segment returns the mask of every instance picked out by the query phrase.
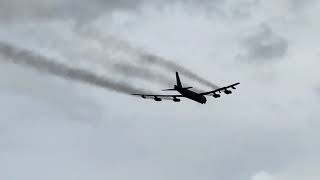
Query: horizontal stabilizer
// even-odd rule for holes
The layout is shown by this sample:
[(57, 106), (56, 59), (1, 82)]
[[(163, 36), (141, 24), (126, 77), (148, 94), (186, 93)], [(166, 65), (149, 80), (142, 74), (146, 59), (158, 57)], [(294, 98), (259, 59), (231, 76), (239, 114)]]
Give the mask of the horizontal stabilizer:
[(184, 88), (181, 88), (185, 90), (190, 89), (194, 87), (183, 87)]
[(163, 89), (165, 90), (161, 90), (164, 91), (176, 91), (176, 89)]

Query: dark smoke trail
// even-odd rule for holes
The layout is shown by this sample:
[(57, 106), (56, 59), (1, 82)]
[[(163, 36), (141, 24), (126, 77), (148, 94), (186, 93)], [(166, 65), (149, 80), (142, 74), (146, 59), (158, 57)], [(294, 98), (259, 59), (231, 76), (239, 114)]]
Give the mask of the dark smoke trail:
[(75, 80), (104, 88), (127, 94), (136, 93), (147, 92), (144, 90), (135, 88), (131, 86), (102, 77), (91, 72), (90, 71), (76, 68), (73, 68), (61, 63), (54, 62), (54, 61), (47, 58), (39, 55), (27, 50), (23, 50), (10, 45), (6, 43), (0, 42), (0, 54), (7, 58), (11, 62), (31, 67), (37, 70), (55, 75), (66, 79)]
[(152, 64), (156, 64), (172, 71), (177, 71), (182, 74), (205, 85), (215, 89), (220, 87), (203, 78), (194, 73), (182, 66), (177, 64), (176, 63), (162, 58), (157, 56), (148, 54), (147, 53), (145, 54), (141, 54), (141, 62), (144, 63)]
[[(168, 87), (171, 87), (175, 85), (176, 83), (175, 77), (174, 74), (171, 74), (171, 78), (169, 78), (167, 74), (166, 76), (164, 75), (159, 73), (153, 72), (150, 68), (135, 66), (131, 64), (125, 63), (117, 63), (119, 64), (114, 64), (113, 69), (114, 70), (124, 75), (129, 78), (135, 78), (143, 80), (152, 82), (153, 83), (160, 83)], [(193, 90), (200, 93), (201, 92), (205, 92), (205, 91), (198, 88), (193, 88)], [(184, 86), (188, 87), (192, 86), (184, 82)]]
[(162, 74), (154, 72), (148, 68), (136, 66), (131, 64), (125, 63), (116, 63), (118, 64), (114, 64), (112, 69), (121, 74), (126, 76), (127, 77), (145, 80), (153, 82), (157, 82), (163, 84), (167, 86), (172, 86), (175, 82), (173, 78), (168, 78), (168, 76), (165, 76)]
[[(148, 67), (144, 67), (136, 63), (135, 64), (133, 59), (132, 62), (125, 61), (121, 59), (115, 59), (110, 57), (106, 59), (104, 55), (104, 59), (99, 59), (99, 61), (94, 61), (102, 67), (115, 72), (127, 78), (133, 79), (137, 79), (160, 84), (167, 86), (172, 86), (174, 82), (174, 78), (165, 74), (158, 73), (153, 71)], [(127, 54), (133, 54), (134, 57), (138, 57), (137, 50), (132, 47), (126, 42), (120, 40), (112, 36), (105, 37), (98, 33), (93, 30), (88, 29), (81, 27), (79, 27), (74, 29), (77, 34), (84, 38), (98, 42), (104, 50), (104, 51), (108, 52), (116, 50), (121, 50)], [(116, 61), (121, 61), (117, 63)]]
[(94, 31), (90, 31), (87, 29), (82, 29), (82, 31), (80, 27), (80, 29), (76, 29), (76, 32), (80, 35), (84, 37), (92, 39), (98, 42), (104, 47), (112, 47), (118, 49), (120, 49), (124, 51), (132, 54), (141, 58), (140, 62), (154, 65), (158, 65), (167, 70), (174, 71), (178, 71), (183, 75), (184, 75), (193, 80), (197, 81), (202, 84), (214, 89), (218, 88), (220, 87), (203, 78), (184, 67), (174, 62), (151, 54), (147, 52), (140, 48), (132, 46), (128, 42), (124, 41), (112, 36), (110, 36), (107, 38), (103, 36), (99, 33)]

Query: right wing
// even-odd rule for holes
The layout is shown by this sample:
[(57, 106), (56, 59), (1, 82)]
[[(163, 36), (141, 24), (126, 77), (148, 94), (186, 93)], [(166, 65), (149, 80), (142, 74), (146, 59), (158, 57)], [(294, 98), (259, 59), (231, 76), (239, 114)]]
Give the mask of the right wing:
[(180, 97), (185, 97), (181, 95), (161, 95), (145, 94), (131, 94), (135, 96), (140, 96), (145, 99), (154, 99), (156, 101), (162, 101), (162, 99), (167, 100), (172, 100), (176, 102), (178, 102), (181, 100), (177, 98)]
[(213, 95), (219, 97), (221, 97), (217, 94), (215, 93), (219, 92), (219, 94), (222, 90), (223, 91), (227, 94), (231, 94), (233, 92), (230, 90), (228, 90), (229, 88), (236, 89), (235, 87), (241, 83), (236, 83), (228, 86), (227, 86), (216, 89), (215, 90), (202, 93), (199, 94), (202, 95)]

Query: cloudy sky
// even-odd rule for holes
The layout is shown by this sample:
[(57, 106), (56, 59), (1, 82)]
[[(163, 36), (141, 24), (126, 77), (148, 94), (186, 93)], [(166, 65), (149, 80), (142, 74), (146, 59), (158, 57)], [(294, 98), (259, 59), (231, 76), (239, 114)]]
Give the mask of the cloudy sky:
[[(141, 51), (173, 61), (220, 86), (240, 81), (241, 85), (233, 95), (217, 99), (208, 97), (208, 104), (202, 105), (186, 100), (178, 104), (168, 101), (158, 103), (129, 96), (125, 94), (53, 76), (11, 63), (7, 56), (0, 54), (0, 180), (57, 180), (84, 179), (147, 180), (177, 180), (318, 180), (320, 176), (320, 134), (319, 130), (320, 78), (318, 68), (320, 64), (320, 35), (319, 14), (320, 2), (315, 0), (189, 0), (185, 1), (153, 0), (95, 0), (91, 1), (77, 0), (0, 0), (0, 42), (76, 66), (81, 66), (112, 79), (137, 87), (160, 93), (159, 89), (170, 88), (167, 83), (174, 80), (174, 75), (158, 68), (158, 79), (144, 79), (120, 72), (116, 65), (127, 64), (141, 66)], [(182, 81), (189, 84), (195, 83), (182, 76)], [(165, 81), (161, 76), (170, 78)]]

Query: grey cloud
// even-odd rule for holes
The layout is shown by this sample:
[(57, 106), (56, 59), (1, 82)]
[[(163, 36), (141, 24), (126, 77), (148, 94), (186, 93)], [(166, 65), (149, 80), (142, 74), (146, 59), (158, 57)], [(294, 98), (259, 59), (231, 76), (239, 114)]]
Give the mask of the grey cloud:
[[(219, 0), (197, 0), (199, 1), (191, 0), (176, 0), (172, 1), (166, 0), (94, 0), (90, 1), (80, 0), (29, 0), (2, 0), (0, 3), (0, 22), (11, 22), (19, 20), (38, 20), (59, 19), (72, 19), (78, 22), (86, 22), (101, 15), (102, 14), (109, 13), (115, 10), (122, 10), (137, 9), (142, 4), (148, 4), (153, 3), (160, 7), (163, 5), (169, 5), (176, 2), (185, 4), (189, 7), (195, 9), (200, 7), (209, 13), (215, 12), (216, 14), (225, 15), (228, 4), (229, 1)], [(288, 7), (294, 12), (302, 10), (315, 0), (304, 1), (300, 0), (290, 0)], [(250, 4), (255, 4), (259, 1), (249, 1), (247, 2), (240, 2), (239, 7), (235, 9), (235, 14), (242, 16), (248, 16), (247, 11)]]
[(307, 9), (307, 8), (315, 3), (315, 0), (292, 0), (290, 1), (291, 3), (291, 10), (297, 12), (303, 11)]
[(69, 0), (65, 1), (61, 0), (33, 0), (31, 1), (27, 0), (4, 0), (0, 2), (0, 20), (4, 22), (8, 22), (16, 20), (24, 20), (33, 19), (44, 20), (52, 18), (66, 18), (75, 19), (81, 21), (85, 21), (97, 16), (101, 13), (105, 12), (109, 12), (115, 9), (131, 8), (135, 8), (143, 0), (95, 0), (91, 1), (79, 0)]
[(224, 2), (221, 0), (215, 0), (213, 4), (212, 1), (203, 0), (199, 1), (189, 0), (186, 1), (178, 0), (171, 1), (167, 0), (94, 0), (90, 1), (82, 0), (30, 0), (2, 0), (0, 3), (0, 23), (19, 21), (24, 21), (33, 20), (44, 21), (52, 19), (71, 19), (77, 22), (87, 22), (103, 14), (111, 12), (115, 10), (136, 10), (141, 4), (145, 3), (149, 4), (153, 3), (160, 7), (169, 3), (179, 2), (187, 4), (194, 6), (198, 6), (203, 7), (207, 9), (217, 9), (215, 4), (221, 4), (217, 2)]
[(245, 49), (245, 53), (244, 58), (249, 60), (252, 61), (257, 61), (257, 63), (262, 63), (270, 61), (279, 58), (284, 57), (288, 49), (289, 44), (287, 40), (277, 35), (273, 32), (271, 28), (265, 25), (262, 25), (257, 32), (244, 39), (241, 43), (244, 47)]

